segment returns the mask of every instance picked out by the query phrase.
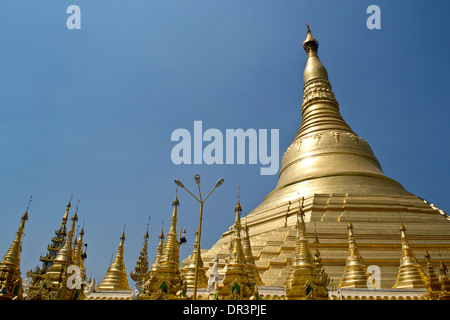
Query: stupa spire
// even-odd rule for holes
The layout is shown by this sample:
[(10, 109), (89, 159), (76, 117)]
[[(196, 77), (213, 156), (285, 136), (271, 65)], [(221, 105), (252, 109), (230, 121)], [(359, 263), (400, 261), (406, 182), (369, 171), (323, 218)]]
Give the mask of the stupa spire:
[(425, 255), (425, 257), (427, 261), (427, 267), (426, 265), (427, 275), (425, 285), (427, 292), (424, 296), (425, 299), (430, 300), (436, 300), (439, 296), (439, 294), (441, 290), (441, 285), (438, 277), (434, 271), (434, 268), (432, 263), (430, 253), (429, 255), (428, 250)]
[(291, 265), (290, 268), (289, 274), (284, 284), (288, 299), (293, 300), (316, 299), (328, 299), (328, 293), (324, 279), (319, 273), (315, 265), (314, 264), (306, 235), (306, 227), (304, 219), (304, 210), (303, 212), (304, 201), (303, 196), (299, 202), (299, 212), (297, 216), (297, 221), (296, 225), (297, 231), (297, 236), (295, 248), (295, 259)]
[(191, 253), (188, 266), (184, 270), (184, 277), (188, 287), (194, 287), (195, 283), (195, 273), (197, 262), (197, 251), (198, 253), (198, 263), (197, 288), (206, 288), (207, 286), (208, 280), (206, 276), (205, 270), (203, 268), (204, 264), (201, 256), (201, 252), (202, 251), (198, 252), (198, 231), (194, 234), (196, 235), (195, 239), (192, 253)]
[(328, 72), (320, 60), (318, 54), (317, 55), (319, 42), (312, 36), (308, 21), (307, 24), (307, 34), (305, 39), (302, 43), (304, 49), (307, 55), (307, 63), (303, 75), (304, 85), (304, 93), (302, 109), (303, 120), (296, 138), (301, 137), (313, 132), (318, 132), (324, 130), (340, 130), (350, 133), (354, 133), (342, 118), (339, 112), (339, 105), (335, 97), (328, 79)]
[(246, 260), (247, 264), (247, 271), (249, 282), (252, 285), (258, 285), (263, 286), (264, 282), (262, 281), (256, 266), (254, 257), (252, 251), (250, 239), (249, 230), (246, 222), (243, 227), (243, 231), (244, 235), (242, 239), (243, 250), (244, 250)]
[(402, 245), (402, 251), (400, 261), (400, 265), (398, 271), (398, 275), (395, 283), (393, 288), (424, 288), (425, 284), (426, 278), (420, 265), (417, 261), (409, 245), (405, 227), (401, 221), (400, 226)]
[(96, 291), (132, 291), (129, 287), (128, 282), (127, 275), (125, 271), (124, 256), (124, 244), (126, 239), (125, 234), (125, 226), (123, 232), (120, 238), (119, 246), (114, 260), (109, 267), (105, 276), (101, 283), (97, 286)]
[(180, 203), (177, 196), (176, 196), (172, 203), (173, 209), (172, 214), (169, 231), (167, 235), (167, 239), (163, 249), (161, 261), (162, 262), (173, 264), (178, 266), (179, 260), (179, 247), (180, 245), (178, 241), (177, 234), (177, 220), (178, 222), (177, 213), (178, 207)]
[(304, 200), (303, 196), (299, 205), (299, 213), (297, 217), (297, 230), (296, 251), (296, 255), (294, 264), (298, 266), (304, 266), (308, 267), (313, 266), (313, 261), (308, 242), (306, 235), (306, 227), (304, 219), (304, 212), (303, 210)]
[(83, 246), (87, 246), (87, 244), (84, 244), (84, 239), (83, 241), (85, 231), (84, 230), (84, 223), (82, 227), (82, 228), (78, 236), (78, 237), (74, 243), (75, 247), (74, 256), (74, 262), (80, 269), (82, 278), (85, 278), (84, 261), (87, 256), (85, 251), (83, 254), (82, 250)]
[(151, 266), (149, 274), (155, 272), (158, 268), (159, 267), (163, 249), (164, 247), (164, 237), (165, 239), (163, 228), (163, 226), (160, 234), (158, 238), (159, 238), (159, 241), (156, 252), (155, 259), (152, 265)]
[(248, 298), (253, 293), (249, 286), (250, 285), (247, 270), (247, 263), (242, 244), (241, 233), (241, 221), (240, 217), (242, 210), (239, 199), (239, 192), (238, 195), (238, 199), (234, 209), (235, 213), (235, 221), (233, 227), (233, 238), (232, 238), (229, 250), (229, 256), (227, 262), (227, 266), (223, 281), (223, 286), (219, 290), (220, 295), (228, 299), (237, 299)]
[[(177, 237), (177, 210), (180, 203), (176, 194), (174, 201), (172, 203), (173, 208), (170, 227), (167, 235), (167, 239), (162, 250), (158, 266), (155, 266), (155, 269), (151, 271), (149, 279), (142, 288), (143, 294), (139, 296), (139, 299), (159, 299), (163, 296), (175, 296), (178, 291), (182, 290), (184, 285), (179, 266), (179, 252), (180, 244)], [(153, 269), (156, 262), (152, 266)], [(162, 237), (159, 238), (162, 242)]]
[(25, 223), (28, 219), (28, 212), (32, 197), (31, 196), (26, 210), (22, 217), (14, 239), (9, 249), (3, 258), (0, 264), (0, 300), (7, 299), (7, 300), (20, 299), (22, 294), (22, 282), (20, 268), (20, 256), (22, 248), (22, 238), (24, 233)]
[(62, 246), (54, 260), (52, 266), (48, 270), (46, 275), (51, 283), (56, 287), (65, 286), (64, 278), (66, 277), (66, 273), (67, 269), (70, 265), (74, 264), (74, 258), (73, 241), (75, 233), (75, 226), (78, 220), (77, 213), (72, 216), (71, 221), (72, 221), (67, 235)]
[(147, 278), (149, 268), (148, 257), (148, 244), (149, 234), (148, 232), (149, 228), (150, 216), (147, 224), (147, 228), (146, 232), (144, 236), (144, 242), (142, 247), (138, 258), (136, 263), (135, 270), (130, 273), (130, 277), (136, 282), (136, 286), (140, 288)]
[[(59, 229), (55, 230), (55, 235), (51, 239), (51, 244), (47, 246), (48, 251), (46, 255), (40, 257), (40, 260), (43, 264), (43, 269), (46, 270), (51, 267), (56, 256), (57, 256), (58, 252), (62, 247), (65, 238), (67, 234), (67, 230), (66, 227), (69, 216), (69, 212), (71, 207), (71, 202), (73, 197), (72, 193), (66, 208), (65, 212), (62, 218), (61, 224)], [(40, 275), (34, 275), (38, 277)]]
[(342, 288), (367, 288), (367, 281), (368, 279), (367, 268), (358, 250), (353, 230), (353, 226), (349, 219), (347, 226), (348, 230), (348, 246), (349, 250), (343, 275), (340, 282), (339, 287)]
[(280, 203), (286, 203), (297, 200), (295, 196), (300, 189), (305, 196), (317, 194), (318, 192), (327, 194), (348, 193), (380, 194), (390, 192), (397, 194), (409, 195), (399, 183), (385, 176), (377, 159), (368, 143), (354, 132), (341, 116), (339, 106), (328, 78), (328, 73), (318, 56), (319, 42), (312, 34), (308, 23), (306, 37), (302, 44), (307, 56), (306, 64), (303, 75), (304, 82), (301, 112), (302, 116), (299, 129), (292, 143), (283, 155), (277, 186), (264, 200), (258, 207), (249, 214), (249, 228), (253, 223), (253, 215), (263, 213), (258, 219), (263, 218), (265, 212), (271, 212), (271, 207), (278, 208)]

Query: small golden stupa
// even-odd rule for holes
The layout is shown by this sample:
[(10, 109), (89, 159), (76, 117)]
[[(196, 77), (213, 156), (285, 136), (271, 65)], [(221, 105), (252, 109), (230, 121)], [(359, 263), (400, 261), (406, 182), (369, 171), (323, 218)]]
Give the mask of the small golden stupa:
[(328, 300), (328, 292), (325, 281), (326, 279), (319, 274), (318, 270), (314, 264), (306, 234), (306, 228), (304, 218), (304, 214), (302, 210), (303, 205), (300, 205), (300, 209), (296, 225), (297, 233), (295, 251), (295, 259), (291, 265), (289, 274), (286, 279), (284, 285), (287, 297), (290, 300)]
[(247, 225), (245, 224), (242, 229), (244, 235), (242, 238), (242, 245), (245, 255), (247, 271), (249, 283), (253, 286), (257, 285), (258, 286), (264, 286), (264, 284), (260, 277), (259, 273), (255, 264), (255, 260), (253, 256), (250, 239), (249, 232)]
[(226, 270), (222, 284), (219, 287), (219, 295), (221, 299), (230, 300), (248, 299), (254, 292), (254, 286), (249, 281), (247, 270), (247, 265), (246, 256), (242, 246), (241, 231), (241, 221), (240, 217), (242, 210), (239, 200), (238, 199), (235, 209), (235, 222), (233, 228), (234, 235), (229, 251), (229, 256), (226, 262)]
[(367, 288), (367, 281), (369, 276), (367, 273), (367, 268), (364, 263), (363, 259), (359, 253), (353, 231), (353, 226), (349, 220), (348, 223), (348, 233), (349, 251), (344, 272), (339, 285), (340, 288)]
[(131, 289), (129, 288), (127, 274), (125, 270), (125, 266), (123, 258), (124, 251), (125, 235), (125, 229), (120, 238), (119, 246), (114, 260), (109, 267), (105, 276), (99, 285), (96, 287), (95, 292), (102, 292), (106, 293), (111, 292), (130, 292), (131, 294)]
[(198, 261), (197, 288), (206, 288), (208, 284), (208, 280), (206, 276), (206, 273), (204, 269), (204, 264), (201, 256), (201, 252), (202, 251), (198, 252), (198, 231), (197, 231), (192, 253), (190, 256), (189, 263), (186, 267), (183, 267), (182, 272), (188, 288), (194, 287), (195, 283), (195, 275), (197, 263), (197, 251), (199, 256)]
[(148, 232), (149, 224), (147, 224), (147, 230), (144, 236), (144, 242), (142, 247), (138, 258), (136, 264), (134, 271), (130, 272), (130, 278), (136, 282), (136, 287), (139, 291), (147, 279), (149, 269), (148, 256), (148, 244), (149, 234)]
[(186, 292), (186, 284), (183, 280), (179, 267), (179, 248), (180, 244), (177, 235), (177, 209), (180, 204), (177, 195), (172, 203), (173, 207), (170, 228), (167, 235), (167, 239), (161, 254), (159, 265), (154, 271), (152, 271), (148, 279), (142, 287), (142, 294), (137, 298), (140, 300), (159, 300), (183, 298)]
[(440, 273), (439, 280), (441, 285), (441, 289), (440, 293), (438, 297), (438, 300), (450, 300), (450, 280), (448, 276), (448, 270), (444, 262), (441, 259), (440, 263), (440, 267), (439, 269)]
[(147, 280), (159, 267), (163, 249), (164, 249), (164, 238), (165, 238), (163, 230), (161, 230), (161, 232), (158, 238), (159, 238), (159, 241), (156, 252), (155, 259), (151, 266), (147, 276)]
[(426, 294), (424, 295), (424, 299), (427, 300), (437, 300), (441, 291), (441, 284), (439, 280), (439, 277), (435, 274), (433, 266), (431, 261), (431, 257), (427, 251), (425, 258), (427, 259), (427, 263), (426, 270), (427, 270), (425, 286), (427, 290)]
[(421, 265), (417, 261), (409, 245), (406, 233), (406, 229), (402, 222), (400, 226), (402, 245), (402, 249), (400, 261), (400, 265), (398, 269), (398, 275), (395, 283), (393, 288), (424, 288), (425, 286), (426, 278), (423, 272)]
[(0, 264), (0, 300), (12, 300), (21, 299), (23, 291), (22, 286), (22, 281), (20, 269), (20, 259), (22, 248), (22, 238), (24, 233), (25, 223), (28, 219), (28, 207), (24, 214), (22, 215), (20, 224), (18, 228), (14, 239), (6, 254), (4, 256)]

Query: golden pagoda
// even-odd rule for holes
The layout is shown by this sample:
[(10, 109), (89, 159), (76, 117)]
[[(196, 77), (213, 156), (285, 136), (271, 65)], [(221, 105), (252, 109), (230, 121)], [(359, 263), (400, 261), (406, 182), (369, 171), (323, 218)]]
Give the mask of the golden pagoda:
[(425, 257), (427, 261), (427, 266), (426, 268), (427, 272), (427, 276), (425, 284), (426, 290), (427, 288), (427, 292), (424, 296), (424, 299), (429, 300), (434, 300), (438, 299), (441, 289), (441, 284), (437, 275), (435, 274), (433, 266), (431, 261), (431, 257), (427, 251)]
[(302, 211), (303, 205), (300, 205), (300, 209), (296, 225), (297, 233), (295, 251), (295, 259), (290, 267), (290, 272), (284, 284), (284, 285), (288, 300), (328, 300), (328, 291), (324, 282), (324, 278), (320, 276), (316, 267), (313, 263), (313, 260), (306, 235), (306, 229), (303, 210)]
[(314, 245), (315, 243), (314, 257), (314, 261), (313, 263), (319, 276), (321, 282), (327, 289), (330, 284), (331, 280), (325, 270), (323, 266), (322, 259), (318, 247), (320, 243), (316, 233)]
[(406, 229), (402, 223), (400, 223), (400, 227), (402, 244), (402, 250), (400, 262), (400, 265), (398, 269), (398, 275), (395, 283), (393, 288), (421, 288), (425, 287), (426, 278), (420, 265), (417, 261), (409, 245), (406, 233)]
[(367, 268), (363, 261), (362, 257), (359, 253), (353, 231), (353, 226), (349, 220), (348, 223), (348, 239), (349, 251), (344, 272), (339, 285), (340, 288), (367, 288), (367, 281), (369, 276), (367, 273)]
[[(196, 236), (192, 253), (190, 256), (189, 263), (186, 267), (183, 267), (182, 271), (188, 288), (190, 287), (194, 287), (195, 283), (195, 275), (197, 263), (198, 239), (198, 231), (196, 231)], [(201, 250), (198, 254), (198, 263), (197, 288), (206, 288), (208, 283), (208, 279), (207, 279), (205, 270), (204, 269), (204, 264), (201, 255)]]
[(131, 289), (129, 288), (127, 276), (125, 269), (125, 265), (123, 260), (125, 237), (125, 229), (120, 238), (119, 246), (114, 260), (109, 267), (105, 276), (101, 283), (96, 287), (95, 292), (130, 292), (131, 294)]
[(249, 282), (252, 286), (263, 286), (264, 284), (260, 277), (259, 273), (255, 264), (255, 260), (253, 256), (250, 239), (248, 228), (246, 222), (244, 226), (242, 229), (244, 233), (244, 235), (242, 238), (242, 246), (245, 254), (245, 258), (247, 263), (247, 271)]
[(234, 300), (249, 299), (255, 292), (254, 284), (250, 284), (247, 269), (247, 265), (246, 256), (243, 249), (241, 235), (241, 221), (240, 217), (242, 209), (238, 198), (235, 208), (235, 222), (233, 228), (234, 235), (229, 251), (229, 256), (226, 265), (226, 271), (223, 280), (222, 285), (219, 286), (219, 295), (222, 299), (229, 300)]
[(148, 275), (149, 266), (148, 259), (148, 249), (147, 251), (148, 245), (149, 234), (148, 232), (149, 224), (147, 224), (147, 230), (144, 236), (144, 242), (140, 254), (136, 263), (135, 270), (129, 273), (132, 280), (136, 281), (136, 287), (139, 291), (147, 279)]
[[(392, 288), (397, 275), (400, 240), (397, 235), (400, 213), (404, 222), (410, 226), (410, 243), (419, 254), (425, 254), (425, 247), (421, 245), (425, 239), (430, 254), (442, 253), (447, 262), (450, 257), (450, 223), (448, 215), (423, 199), (405, 190), (400, 183), (385, 175), (368, 142), (354, 132), (341, 116), (340, 108), (329, 80), (327, 71), (318, 56), (319, 42), (314, 38), (308, 25), (306, 38), (302, 44), (307, 58), (303, 76), (304, 83), (300, 126), (291, 144), (283, 155), (277, 185), (246, 218), (256, 265), (262, 280), (266, 286), (282, 286), (294, 255), (296, 215), (299, 210), (297, 202), (299, 195), (304, 198), (304, 219), (306, 224), (317, 223), (317, 231), (321, 239), (321, 254), (324, 267), (332, 280), (338, 284), (346, 264), (348, 250), (347, 235), (340, 219), (342, 204), (345, 199), (348, 210), (352, 212), (352, 222), (358, 229), (358, 248), (368, 265), (380, 265), (382, 274), (380, 288)], [(231, 226), (209, 250), (201, 251), (204, 261), (212, 261), (217, 256), (222, 257), (226, 255), (234, 233)]]
[(170, 227), (169, 231), (167, 235), (167, 239), (161, 254), (159, 265), (155, 271), (151, 272), (150, 276), (142, 288), (142, 294), (137, 298), (141, 300), (161, 300), (183, 298), (186, 292), (186, 283), (183, 281), (179, 267), (179, 248), (180, 244), (177, 238), (177, 209), (180, 204), (177, 195), (172, 203), (173, 209)]
[(164, 249), (164, 237), (165, 239), (164, 233), (162, 228), (160, 235), (159, 234), (159, 241), (158, 246), (156, 252), (155, 259), (149, 270), (148, 274), (147, 279), (159, 268), (163, 249)]
[(68, 220), (71, 203), (73, 195), (71, 197), (66, 207), (66, 210), (63, 216), (61, 224), (59, 229), (55, 230), (55, 235), (51, 239), (51, 243), (47, 247), (47, 254), (44, 256), (41, 255), (39, 259), (42, 263), (42, 268), (37, 267), (33, 270), (29, 270), (26, 275), (31, 278), (31, 282), (32, 286), (38, 286), (43, 280), (47, 271), (52, 265), (54, 260), (62, 246), (67, 233), (66, 225)]
[(23, 291), (22, 286), (22, 281), (20, 269), (20, 259), (22, 248), (22, 238), (24, 233), (25, 223), (28, 219), (28, 212), (29, 204), (27, 209), (23, 215), (22, 215), (20, 224), (16, 232), (16, 235), (9, 249), (3, 258), (0, 264), (0, 300), (21, 300)]
[(444, 262), (441, 259), (439, 271), (440, 271), (439, 281), (441, 285), (441, 290), (438, 297), (438, 300), (450, 300), (450, 280), (448, 277), (448, 270)]
[[(74, 242), (74, 263), (80, 270), (82, 279), (86, 281), (86, 271), (85, 267), (84, 262), (87, 257), (86, 250), (87, 252), (87, 244), (84, 244), (83, 238), (84, 234), (84, 226), (83, 226), (80, 232), (78, 237)], [(84, 245), (86, 247), (85, 252), (82, 251)]]
[[(84, 279), (71, 279), (69, 273), (69, 267), (76, 266), (74, 252), (74, 245), (75, 227), (78, 220), (77, 212), (75, 212), (71, 219), (71, 224), (67, 236), (63, 239), (63, 243), (56, 256), (51, 262), (50, 267), (46, 271), (46, 266), (42, 267), (44, 272), (39, 272), (30, 273), (32, 280), (25, 300), (81, 300), (85, 299), (84, 292), (85, 283), (78, 283), (78, 280)], [(63, 224), (68, 220), (63, 217)], [(69, 210), (66, 210), (67, 215)], [(68, 205), (67, 209), (71, 207)]]
[(69, 229), (68, 234), (61, 249), (59, 250), (57, 255), (53, 261), (53, 263), (46, 273), (47, 285), (46, 289), (50, 291), (55, 291), (55, 295), (52, 299), (65, 300), (72, 300), (75, 292), (72, 290), (67, 290), (67, 271), (68, 267), (74, 264), (74, 257), (73, 242), (75, 231), (75, 226), (78, 219), (77, 212), (75, 212), (71, 219), (72, 222)]

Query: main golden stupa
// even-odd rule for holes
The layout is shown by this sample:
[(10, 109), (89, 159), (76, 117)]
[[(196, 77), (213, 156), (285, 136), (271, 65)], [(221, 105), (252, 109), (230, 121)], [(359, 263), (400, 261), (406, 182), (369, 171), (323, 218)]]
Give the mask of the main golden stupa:
[[(331, 87), (326, 69), (318, 57), (318, 41), (312, 36), (309, 25), (303, 47), (308, 57), (303, 75), (304, 82), (301, 125), (293, 141), (284, 154), (277, 185), (254, 210), (245, 217), (244, 221), (248, 228), (256, 266), (266, 286), (282, 286), (295, 256), (296, 220), (302, 205), (305, 218), (307, 236), (311, 241), (317, 237), (324, 268), (334, 283), (339, 285), (348, 255), (348, 223), (350, 219), (359, 251), (366, 266), (374, 265), (380, 268), (381, 288), (393, 288), (398, 275), (402, 250), (402, 236), (401, 225), (408, 230), (409, 246), (420, 265), (426, 266), (425, 254), (428, 250), (436, 265), (441, 261), (450, 263), (450, 221), (445, 213), (423, 199), (405, 190), (400, 183), (386, 176), (368, 143), (354, 132), (341, 116), (339, 106)], [(205, 264), (211, 266), (216, 256), (221, 260), (220, 268), (224, 268), (232, 236), (231, 227), (210, 249), (201, 251)]]

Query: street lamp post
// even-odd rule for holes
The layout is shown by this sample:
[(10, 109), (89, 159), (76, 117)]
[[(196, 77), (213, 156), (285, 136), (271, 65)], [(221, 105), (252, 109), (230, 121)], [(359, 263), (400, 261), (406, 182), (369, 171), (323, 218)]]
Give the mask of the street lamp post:
[(218, 188), (224, 181), (223, 177), (217, 181), (214, 187), (204, 200), (202, 197), (200, 186), (200, 175), (196, 173), (194, 177), (198, 186), (199, 194), (199, 199), (195, 196), (182, 184), (180, 180), (176, 179), (174, 181), (177, 185), (185, 190), (195, 199), (200, 203), (200, 212), (198, 228), (197, 246), (196, 259), (195, 273), (194, 288), (193, 300), (196, 300), (197, 290), (198, 274), (198, 270), (200, 250), (200, 246), (201, 228), (202, 224), (203, 206), (204, 203), (216, 188)]

